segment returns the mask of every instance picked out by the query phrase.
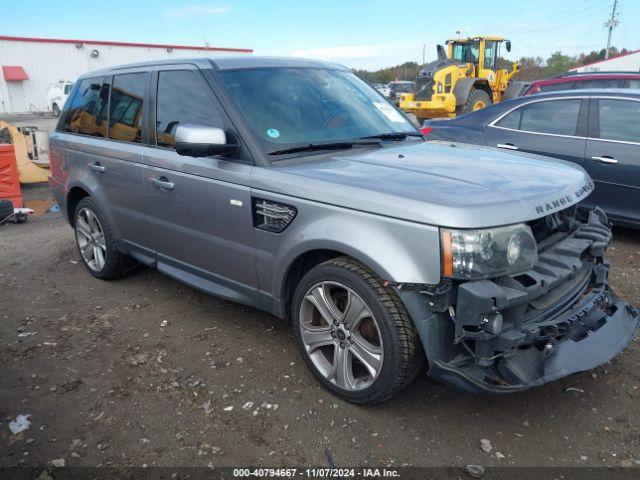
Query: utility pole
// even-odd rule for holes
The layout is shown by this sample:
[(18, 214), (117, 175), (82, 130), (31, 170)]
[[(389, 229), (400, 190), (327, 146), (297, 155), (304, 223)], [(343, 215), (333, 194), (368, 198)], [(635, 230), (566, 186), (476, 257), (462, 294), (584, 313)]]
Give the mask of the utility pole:
[(605, 59), (608, 59), (610, 55), (611, 38), (613, 29), (619, 25), (617, 18), (617, 14), (616, 10), (617, 6), (617, 0), (614, 0), (613, 3), (611, 15), (610, 19), (604, 24), (608, 29), (608, 36), (607, 45), (605, 53)]
[(423, 44), (422, 55), (422, 64), (424, 67), (425, 61), (426, 45), (427, 44)]

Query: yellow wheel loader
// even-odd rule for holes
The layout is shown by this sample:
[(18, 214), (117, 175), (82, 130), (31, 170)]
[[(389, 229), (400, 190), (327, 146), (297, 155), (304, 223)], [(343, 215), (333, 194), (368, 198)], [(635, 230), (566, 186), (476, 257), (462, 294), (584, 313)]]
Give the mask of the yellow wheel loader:
[(399, 106), (403, 111), (415, 114), (420, 125), (424, 119), (440, 117), (453, 117), (483, 108), (490, 104), (501, 101), (511, 79), (518, 71), (518, 63), (511, 63), (508, 68), (499, 68), (500, 51), (503, 44), (508, 53), (511, 49), (511, 42), (501, 37), (489, 36), (447, 40), (448, 52), (441, 45), (437, 45), (438, 59), (428, 64), (419, 72), (414, 93), (401, 94)]

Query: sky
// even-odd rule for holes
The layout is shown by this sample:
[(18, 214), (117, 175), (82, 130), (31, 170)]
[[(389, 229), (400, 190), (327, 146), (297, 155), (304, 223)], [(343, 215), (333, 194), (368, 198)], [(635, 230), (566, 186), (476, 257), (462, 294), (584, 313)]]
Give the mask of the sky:
[[(613, 0), (466, 1), (386, 0), (297, 0), (117, 0), (95, 1), (5, 0), (2, 4), (3, 18), (12, 20), (0, 26), (1, 35), (195, 45), (250, 48), (258, 55), (299, 56), (335, 61), (352, 68), (378, 69), (412, 60), (421, 63), (424, 45), (427, 61), (435, 58), (437, 44), (456, 37), (458, 30), (463, 36), (502, 35), (512, 40), (513, 49), (506, 57), (515, 60), (523, 56), (547, 56), (558, 50), (570, 55), (606, 47), (607, 33), (603, 25), (610, 13)], [(640, 50), (640, 0), (619, 0), (619, 25), (613, 32), (612, 45)]]

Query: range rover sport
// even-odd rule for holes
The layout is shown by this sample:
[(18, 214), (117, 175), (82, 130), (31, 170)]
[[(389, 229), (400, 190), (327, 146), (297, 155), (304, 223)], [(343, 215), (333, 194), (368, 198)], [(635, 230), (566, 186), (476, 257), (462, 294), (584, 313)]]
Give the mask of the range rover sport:
[(355, 403), (380, 403), (398, 392), (422, 372), (459, 390), (474, 393), (504, 393), (524, 390), (606, 362), (626, 348), (638, 324), (638, 311), (617, 297), (608, 286), (609, 265), (603, 255), (612, 238), (606, 215), (597, 208), (580, 217), (575, 204), (590, 194), (594, 183), (580, 166), (526, 154), (459, 144), (430, 145), (395, 106), (346, 68), (334, 64), (296, 59), (228, 57), (130, 65), (86, 74), (78, 79), (50, 141), (51, 187), (60, 206), (73, 228), (80, 255), (91, 276), (106, 280), (121, 277), (139, 262), (203, 291), (264, 310), (291, 321), (296, 342), (310, 371), (332, 393)]

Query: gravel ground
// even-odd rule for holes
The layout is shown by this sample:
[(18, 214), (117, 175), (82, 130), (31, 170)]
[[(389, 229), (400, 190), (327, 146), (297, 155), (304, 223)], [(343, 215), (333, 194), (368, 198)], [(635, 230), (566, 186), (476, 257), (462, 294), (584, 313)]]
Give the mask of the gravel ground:
[[(328, 466), (324, 450), (329, 449), (338, 466), (413, 465), (626, 466), (640, 464), (640, 345), (636, 342), (608, 365), (524, 393), (497, 397), (474, 397), (457, 394), (422, 377), (392, 401), (376, 407), (356, 406), (338, 400), (320, 388), (299, 357), (288, 325), (265, 313), (206, 295), (146, 268), (125, 279), (106, 283), (90, 276), (79, 261), (71, 229), (57, 213), (32, 218), (26, 225), (0, 225), (0, 465), (40, 465), (63, 458), (68, 466), (119, 465), (180, 466), (195, 465)], [(609, 254), (612, 264), (611, 283), (618, 293), (636, 305), (640, 303), (640, 234), (619, 229)], [(31, 428), (13, 436), (7, 423), (20, 414), (30, 414)], [(25, 191), (27, 199), (48, 198), (47, 188), (33, 188)]]

